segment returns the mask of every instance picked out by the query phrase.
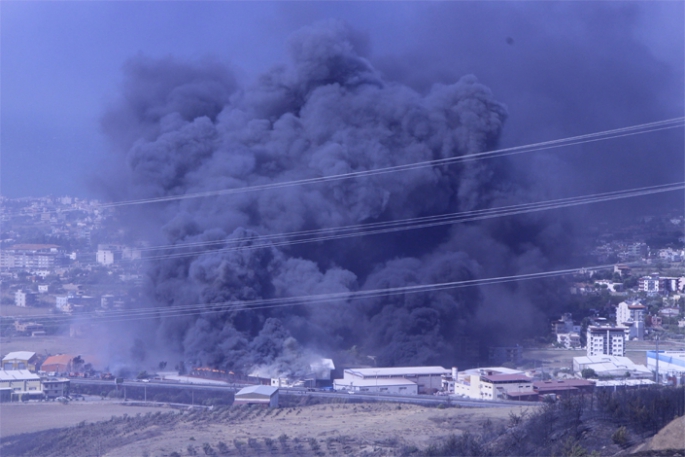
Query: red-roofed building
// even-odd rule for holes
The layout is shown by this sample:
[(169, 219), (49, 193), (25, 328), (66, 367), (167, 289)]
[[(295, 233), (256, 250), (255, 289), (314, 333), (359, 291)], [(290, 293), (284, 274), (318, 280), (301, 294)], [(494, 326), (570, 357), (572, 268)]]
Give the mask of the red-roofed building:
[(533, 381), (533, 389), (541, 396), (553, 394), (558, 396), (567, 395), (573, 395), (583, 393), (591, 393), (594, 389), (595, 385), (594, 382), (583, 379), (566, 379), (562, 380)]
[(51, 356), (45, 360), (41, 366), (41, 371), (47, 372), (64, 373), (72, 371), (73, 365), (73, 361), (74, 357), (70, 355), (64, 354), (59, 355)]

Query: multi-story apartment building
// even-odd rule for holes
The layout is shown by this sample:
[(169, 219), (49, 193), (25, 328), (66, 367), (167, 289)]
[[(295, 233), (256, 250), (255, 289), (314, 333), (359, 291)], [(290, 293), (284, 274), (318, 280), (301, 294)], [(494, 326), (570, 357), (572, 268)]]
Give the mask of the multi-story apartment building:
[(638, 281), (638, 290), (646, 293), (652, 295), (657, 294), (660, 290), (660, 279), (656, 274), (651, 276), (647, 276), (641, 277)]
[(5, 270), (12, 269), (21, 269), (25, 270), (40, 269), (50, 269), (54, 267), (56, 258), (58, 254), (59, 246), (46, 244), (19, 244), (10, 247), (7, 249), (0, 251), (0, 268)]
[(597, 326), (589, 326), (587, 330), (587, 355), (590, 356), (602, 355), (602, 354), (618, 356), (624, 356), (625, 346), (625, 328), (621, 327)]
[(646, 307), (638, 301), (624, 301), (619, 304), (616, 311), (616, 321), (618, 325), (626, 328), (626, 335), (627, 339), (635, 338), (639, 340), (644, 340), (644, 316)]
[(36, 294), (30, 292), (26, 292), (22, 290), (15, 291), (15, 306), (20, 307), (25, 307), (34, 305), (36, 301)]

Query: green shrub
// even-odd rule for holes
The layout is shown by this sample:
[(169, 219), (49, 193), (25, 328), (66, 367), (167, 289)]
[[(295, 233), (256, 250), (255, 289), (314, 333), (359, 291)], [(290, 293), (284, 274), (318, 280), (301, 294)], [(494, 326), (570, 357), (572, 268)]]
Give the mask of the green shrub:
[(619, 446), (624, 447), (628, 444), (628, 434), (627, 430), (625, 426), (621, 426), (613, 433), (612, 437), (612, 441)]
[(227, 445), (227, 444), (222, 441), (220, 441), (219, 443), (218, 441), (217, 447), (220, 454), (227, 454), (229, 453), (229, 449)]

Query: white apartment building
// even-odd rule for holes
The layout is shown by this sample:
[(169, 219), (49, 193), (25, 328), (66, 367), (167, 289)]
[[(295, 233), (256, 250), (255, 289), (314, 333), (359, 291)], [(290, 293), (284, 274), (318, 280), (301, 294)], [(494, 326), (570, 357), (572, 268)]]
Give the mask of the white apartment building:
[(96, 254), (96, 261), (100, 264), (105, 266), (110, 265), (114, 263), (114, 251), (100, 247)]
[(32, 306), (35, 302), (35, 294), (28, 292), (24, 292), (23, 290), (19, 290), (15, 292), (15, 306), (20, 307)]
[(56, 258), (58, 254), (59, 246), (46, 244), (17, 244), (6, 249), (0, 250), (0, 269), (21, 269), (25, 270), (40, 269), (50, 269), (54, 267)]
[(604, 354), (623, 357), (625, 350), (625, 328), (619, 327), (589, 326), (587, 330), (587, 356), (595, 356)]
[(616, 312), (616, 321), (618, 325), (626, 328), (626, 339), (631, 339), (644, 340), (644, 316), (646, 307), (638, 301), (625, 301), (618, 304)]

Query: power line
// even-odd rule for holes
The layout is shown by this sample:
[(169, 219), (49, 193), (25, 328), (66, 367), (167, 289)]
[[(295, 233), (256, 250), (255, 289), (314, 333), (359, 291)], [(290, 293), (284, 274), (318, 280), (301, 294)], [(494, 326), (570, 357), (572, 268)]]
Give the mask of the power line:
[(531, 144), (459, 156), (380, 168), (298, 180), (281, 182), (238, 188), (192, 193), (187, 194), (109, 203), (100, 205), (105, 208), (183, 200), (214, 196), (230, 195), (267, 190), (276, 189), (372, 176), (439, 165), (445, 165), (460, 162), (515, 155), (548, 149), (557, 148), (658, 131), (675, 128), (682, 127), (685, 116), (665, 120), (598, 132)]
[[(564, 276), (577, 273), (581, 271), (593, 271), (611, 268), (613, 264), (588, 267), (554, 270), (532, 273), (477, 279), (379, 289), (344, 292), (264, 299), (245, 301), (227, 301), (195, 304), (164, 308), (145, 308), (134, 310), (109, 311), (105, 313), (90, 313), (77, 316), (56, 316), (52, 315), (36, 316), (30, 316), (32, 320), (62, 322), (79, 319), (107, 320), (107, 322), (122, 322), (138, 320), (189, 316), (187, 315), (273, 308), (320, 304), (343, 300), (347, 301), (405, 294), (422, 293), (468, 287), (499, 284), (527, 280)], [(8, 316), (4, 319), (16, 319), (27, 318), (21, 316)]]
[[(136, 205), (183, 200), (216, 196), (232, 195), (269, 190), (373, 176), (434, 166), (447, 165), (459, 162), (466, 162), (515, 155), (588, 143), (684, 127), (685, 117), (677, 117), (664, 120), (586, 134), (490, 151), (432, 160), (367, 170), (290, 181), (276, 182), (266, 184), (235, 188), (143, 199), (130, 200), (100, 204), (99, 208), (105, 209)], [(5, 217), (28, 216), (33, 214), (18, 213), (20, 214), (6, 214)], [(48, 211), (39, 213), (34, 214), (53, 214), (67, 211)]]
[[(146, 248), (150, 250), (177, 249), (229, 245), (218, 249), (175, 253), (146, 257), (145, 260), (157, 260), (193, 256), (208, 253), (217, 253), (261, 249), (327, 241), (346, 238), (392, 233), (401, 231), (421, 229), (487, 219), (596, 203), (636, 197), (685, 189), (685, 181), (663, 185), (652, 186), (573, 197), (500, 207), (391, 221), (303, 231), (262, 235), (256, 237), (259, 243), (245, 244), (252, 240), (234, 239), (186, 243)], [(306, 238), (299, 238), (306, 235), (314, 235)]]

